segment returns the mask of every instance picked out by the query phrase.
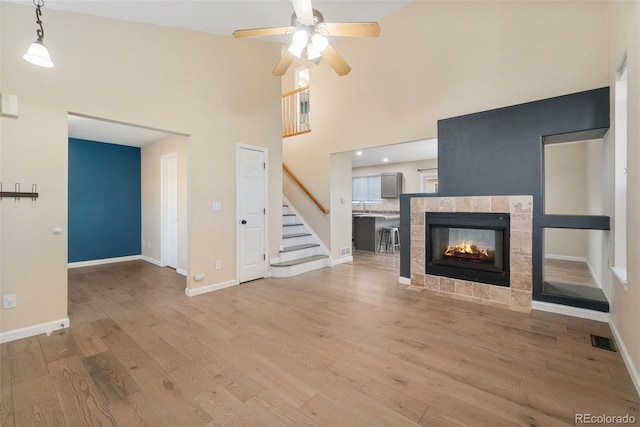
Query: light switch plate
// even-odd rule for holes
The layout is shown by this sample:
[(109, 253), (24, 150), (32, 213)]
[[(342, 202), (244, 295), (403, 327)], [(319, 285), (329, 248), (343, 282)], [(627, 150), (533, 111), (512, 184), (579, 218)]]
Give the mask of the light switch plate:
[(212, 203), (212, 210), (215, 211), (221, 211), (221, 202), (217, 201), (216, 201)]
[(18, 118), (18, 96), (9, 94), (0, 94), (0, 102), (1, 108), (0, 113), (4, 116), (13, 117)]

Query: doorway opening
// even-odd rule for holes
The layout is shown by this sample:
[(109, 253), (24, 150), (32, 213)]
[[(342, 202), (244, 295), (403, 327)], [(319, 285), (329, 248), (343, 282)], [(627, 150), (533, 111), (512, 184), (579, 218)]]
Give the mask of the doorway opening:
[(69, 214), (68, 218), (69, 240), (68, 262), (70, 268), (126, 261), (143, 260), (159, 266), (170, 266), (183, 276), (187, 276), (188, 268), (187, 156), (187, 135), (72, 113), (68, 114), (69, 145)]

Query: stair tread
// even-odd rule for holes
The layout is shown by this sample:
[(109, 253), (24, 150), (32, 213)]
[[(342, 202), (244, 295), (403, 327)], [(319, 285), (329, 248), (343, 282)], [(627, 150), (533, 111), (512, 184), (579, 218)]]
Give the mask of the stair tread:
[(288, 261), (275, 263), (271, 264), (272, 267), (285, 267), (290, 266), (297, 265), (318, 260), (328, 258), (328, 255), (315, 255), (302, 258), (301, 258)]
[(286, 247), (281, 251), (279, 252), (283, 253), (286, 252), (290, 252), (300, 250), (316, 247), (319, 247), (320, 245), (316, 243), (312, 243), (310, 244), (305, 244)]
[(287, 214), (283, 214), (283, 216), (296, 216), (296, 214), (290, 213), (285, 213)]
[(293, 234), (283, 235), (283, 239), (299, 237), (311, 236), (311, 234), (309, 233), (297, 233)]
[(302, 226), (305, 224), (300, 223), (297, 223), (293, 224), (283, 224), (283, 227), (289, 227), (298, 226)]

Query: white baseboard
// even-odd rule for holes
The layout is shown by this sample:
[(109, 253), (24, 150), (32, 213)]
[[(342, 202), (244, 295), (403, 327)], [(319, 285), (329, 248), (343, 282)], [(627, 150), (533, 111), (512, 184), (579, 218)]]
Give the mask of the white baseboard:
[(632, 380), (638, 394), (640, 397), (640, 373), (634, 363), (620, 335), (618, 330), (615, 325), (612, 319), (610, 319), (609, 324), (612, 331), (618, 348)]
[(591, 265), (587, 259), (586, 263), (592, 277), (595, 283), (598, 288), (602, 289), (602, 284), (599, 279), (597, 275), (595, 273)]
[(146, 256), (142, 255), (140, 259), (160, 267), (164, 267), (163, 266), (160, 261)]
[(408, 278), (400, 276), (398, 280), (399, 285), (400, 284), (407, 285), (411, 285), (411, 282), (410, 278)]
[(54, 331), (61, 329), (68, 328), (70, 322), (68, 317), (54, 321), (39, 324), (28, 327), (0, 333), (0, 344), (13, 341), (38, 335), (44, 333), (49, 335)]
[(532, 301), (532, 309), (542, 311), (565, 315), (580, 318), (603, 322), (609, 322), (610, 317), (609, 313), (606, 313), (598, 311), (552, 303), (537, 301)]
[(238, 285), (238, 281), (234, 279), (229, 281), (228, 281), (217, 284), (208, 285), (200, 287), (193, 289), (185, 288), (185, 295), (191, 297), (218, 290)]
[(68, 263), (68, 268), (76, 268), (106, 264), (122, 262), (144, 259), (144, 257), (140, 255), (132, 255), (134, 256), (129, 256), (109, 258), (103, 259), (92, 260), (77, 262)]
[(175, 270), (177, 271), (176, 272), (181, 275), (186, 277), (187, 275), (187, 271), (184, 269), (179, 268)]
[(332, 259), (331, 260), (330, 266), (332, 267), (340, 264), (349, 262), (353, 262), (353, 257), (351, 256), (347, 256), (349, 257), (343, 257), (336, 260)]

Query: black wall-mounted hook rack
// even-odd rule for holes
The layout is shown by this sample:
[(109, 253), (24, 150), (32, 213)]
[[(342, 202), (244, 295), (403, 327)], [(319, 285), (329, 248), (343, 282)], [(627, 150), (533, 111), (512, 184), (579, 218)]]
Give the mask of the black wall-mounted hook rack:
[(33, 200), (37, 199), (39, 195), (37, 191), (37, 185), (35, 184), (32, 185), (32, 192), (20, 192), (20, 184), (18, 183), (15, 184), (15, 191), (9, 192), (3, 190), (2, 186), (2, 182), (0, 182), (0, 199), (7, 197), (12, 197), (16, 199), (23, 198), (27, 197)]

